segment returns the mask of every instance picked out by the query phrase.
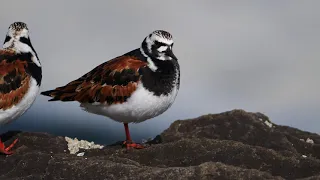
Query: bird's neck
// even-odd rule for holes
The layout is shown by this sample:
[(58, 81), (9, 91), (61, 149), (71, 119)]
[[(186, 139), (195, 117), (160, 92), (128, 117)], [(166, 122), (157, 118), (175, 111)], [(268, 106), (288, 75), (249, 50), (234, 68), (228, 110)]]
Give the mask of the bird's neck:
[(40, 86), (41, 84), (42, 76), (42, 72), (41, 65), (36, 52), (32, 46), (29, 39), (25, 42), (22, 42), (15, 39), (10, 39), (6, 38), (6, 40), (3, 45), (3, 49), (13, 50), (17, 55), (17, 58), (25, 59), (28, 63), (28, 66), (26, 67), (31, 76), (37, 81), (37, 85)]
[(3, 48), (6, 49), (11, 49), (15, 51), (17, 53), (26, 53), (26, 54), (30, 53), (32, 55), (31, 59), (33, 63), (34, 63), (39, 67), (41, 67), (41, 64), (39, 60), (38, 56), (31, 43), (30, 40), (27, 40), (27, 42), (22, 42), (18, 40), (11, 38), (13, 39), (11, 39), (3, 44)]

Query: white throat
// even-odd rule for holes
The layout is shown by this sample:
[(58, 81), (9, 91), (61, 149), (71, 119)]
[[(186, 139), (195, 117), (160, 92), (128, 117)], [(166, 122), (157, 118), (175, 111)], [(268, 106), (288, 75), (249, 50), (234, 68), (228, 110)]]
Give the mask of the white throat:
[(158, 68), (151, 59), (144, 51), (142, 47), (140, 47), (140, 52), (141, 52), (143, 56), (147, 58), (148, 66), (151, 70), (155, 72)]

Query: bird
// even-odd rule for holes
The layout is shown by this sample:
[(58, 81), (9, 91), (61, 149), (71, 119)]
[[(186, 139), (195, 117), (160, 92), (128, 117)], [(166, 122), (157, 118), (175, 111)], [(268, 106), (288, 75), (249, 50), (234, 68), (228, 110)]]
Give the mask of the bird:
[[(30, 41), (29, 30), (26, 23), (22, 22), (14, 22), (9, 26), (3, 46), (0, 50), (0, 125), (8, 124), (19, 117), (29, 109), (35, 100), (39, 92), (42, 78), (42, 71), (40, 62), (37, 54)], [(11, 150), (13, 146), (17, 143), (17, 139), (14, 140), (12, 144), (6, 147), (0, 138), (0, 153), (9, 155), (13, 153)]]
[(48, 101), (63, 101), (61, 102), (75, 101), (79, 102), (81, 109), (90, 113), (107, 117), (124, 125), (126, 139), (122, 145), (128, 149), (141, 149), (146, 147), (141, 144), (132, 141), (128, 124), (131, 123), (139, 123), (157, 116), (165, 112), (174, 102), (179, 90), (180, 84), (180, 68), (177, 57), (173, 53), (173, 47), (174, 43), (172, 35), (168, 32), (164, 30), (156, 30), (144, 37), (140, 47), (105, 62), (99, 65), (79, 78), (70, 82), (64, 86), (58, 87), (52, 90), (41, 92), (42, 96), (43, 95), (52, 97)]

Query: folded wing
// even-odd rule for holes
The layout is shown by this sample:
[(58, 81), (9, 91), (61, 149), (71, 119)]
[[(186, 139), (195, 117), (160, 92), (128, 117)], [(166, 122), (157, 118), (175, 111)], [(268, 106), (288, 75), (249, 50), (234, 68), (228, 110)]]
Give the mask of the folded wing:
[(31, 76), (26, 71), (28, 64), (25, 59), (20, 59), (19, 56), (14, 53), (14, 51), (4, 50), (0, 50), (0, 109), (5, 110), (10, 108), (20, 102), (28, 91), (30, 84), (30, 80)]
[(122, 103), (126, 101), (136, 89), (141, 77), (139, 73), (139, 69), (146, 66), (146, 62), (139, 60), (134, 57), (126, 56), (121, 56), (119, 57), (104, 63), (98, 66), (88, 73), (84, 75), (78, 79), (71, 82), (64, 86), (56, 88), (56, 89), (43, 92), (41, 94), (52, 97), (49, 101), (77, 101), (81, 103), (108, 103), (106, 104)]

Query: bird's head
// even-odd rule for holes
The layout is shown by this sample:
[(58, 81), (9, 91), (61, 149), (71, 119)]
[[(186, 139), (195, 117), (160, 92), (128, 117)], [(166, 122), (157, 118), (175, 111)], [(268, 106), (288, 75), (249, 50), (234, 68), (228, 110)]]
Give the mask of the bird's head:
[(177, 60), (177, 57), (174, 55), (172, 50), (174, 42), (172, 36), (169, 32), (162, 30), (156, 30), (147, 36), (142, 43), (142, 49), (146, 55), (159, 60)]
[(29, 30), (26, 23), (22, 22), (14, 22), (9, 26), (8, 30), (3, 46), (3, 48), (11, 48), (15, 50), (16, 52), (25, 53), (31, 53), (33, 56), (32, 60), (39, 66), (41, 66), (39, 59), (36, 52), (33, 47), (30, 40), (29, 34)]

